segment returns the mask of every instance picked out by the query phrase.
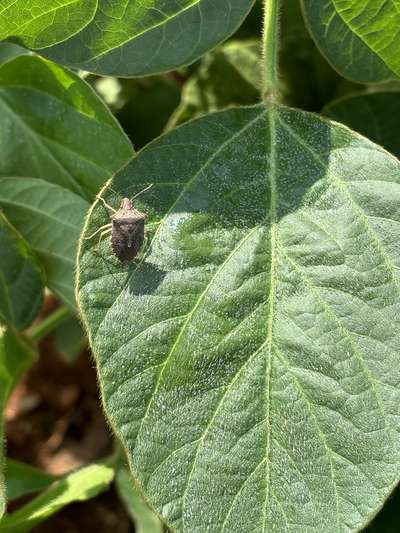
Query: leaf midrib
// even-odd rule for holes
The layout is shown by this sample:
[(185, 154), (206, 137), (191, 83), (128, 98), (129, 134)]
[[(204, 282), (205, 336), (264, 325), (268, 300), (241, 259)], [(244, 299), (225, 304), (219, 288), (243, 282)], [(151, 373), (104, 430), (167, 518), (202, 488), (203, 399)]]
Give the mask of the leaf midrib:
[(165, 26), (172, 20), (178, 17), (183, 13), (193, 8), (198, 6), (202, 0), (194, 0), (192, 3), (186, 6), (172, 15), (157, 23), (130, 37), (124, 41), (119, 42), (118, 44), (103, 51), (98, 54), (91, 57), (88, 61), (89, 62), (95, 61), (104, 56), (117, 49), (122, 47), (145, 34), (154, 30), (160, 27)]

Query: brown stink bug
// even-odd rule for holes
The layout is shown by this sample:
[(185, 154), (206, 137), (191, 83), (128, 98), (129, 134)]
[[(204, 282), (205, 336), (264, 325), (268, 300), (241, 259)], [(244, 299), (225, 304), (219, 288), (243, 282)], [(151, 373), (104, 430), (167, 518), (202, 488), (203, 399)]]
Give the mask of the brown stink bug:
[[(108, 209), (112, 211), (111, 222), (101, 227), (94, 233), (85, 239), (92, 239), (96, 234), (100, 233), (100, 239), (106, 234), (111, 232), (111, 246), (116, 257), (122, 262), (131, 262), (137, 255), (143, 243), (145, 234), (145, 221), (146, 215), (133, 207), (131, 199), (123, 198), (120, 207), (117, 211), (107, 203), (104, 198), (98, 197)], [(136, 195), (133, 199), (152, 187), (152, 184)]]

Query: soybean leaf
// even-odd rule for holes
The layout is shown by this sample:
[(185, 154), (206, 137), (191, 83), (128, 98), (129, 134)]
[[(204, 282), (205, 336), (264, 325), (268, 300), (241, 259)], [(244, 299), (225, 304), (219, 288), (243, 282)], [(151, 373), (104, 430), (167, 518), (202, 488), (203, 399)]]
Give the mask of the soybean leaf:
[(7, 0), (3, 0), (0, 10), (0, 40), (10, 39), (26, 47), (39, 49), (59, 43), (83, 29), (92, 19), (96, 11), (97, 0), (44, 0)]
[[(152, 505), (175, 530), (186, 533), (315, 530), (336, 533), (355, 532), (367, 523), (382, 505), (399, 479), (400, 453), (399, 423), (400, 230), (400, 162), (383, 149), (343, 126), (286, 107), (258, 106), (221, 112), (188, 123), (149, 145), (113, 179), (113, 189), (128, 197), (148, 183), (154, 183), (153, 189), (136, 200), (139, 210), (147, 212), (149, 222), (161, 222), (138, 261), (126, 267), (113, 258), (109, 241), (103, 241), (95, 254), (91, 241), (81, 241), (77, 286), (79, 304), (97, 362), (106, 413), (128, 453), (132, 471)], [(84, 232), (90, 232), (105, 219), (100, 202), (94, 204)], [(104, 191), (110, 203), (116, 198)]]
[(163, 525), (159, 519), (143, 499), (143, 497), (138, 489), (134, 484), (134, 482), (130, 473), (127, 469), (122, 468), (117, 471), (115, 482), (118, 492), (121, 498), (124, 502), (129, 513), (135, 525), (135, 533), (164, 533)]
[(7, 459), (5, 468), (6, 478), (7, 496), (9, 501), (15, 500), (27, 494), (37, 492), (46, 488), (59, 478), (48, 473), (24, 463), (10, 459)]
[(4, 466), (4, 421), (3, 414), (10, 395), (14, 387), (25, 372), (37, 358), (37, 352), (23, 339), (17, 336), (11, 331), (0, 327), (0, 519), (5, 510), (6, 497), (3, 478)]
[(121, 99), (125, 100), (123, 104), (116, 114), (116, 116), (124, 130), (135, 143), (136, 148), (141, 147), (160, 135), (163, 131), (168, 120), (179, 104), (181, 93), (181, 84), (171, 76), (166, 75), (132, 79), (120, 80), (122, 86), (121, 95)]
[(211, 52), (203, 59), (199, 69), (185, 84), (182, 93), (181, 102), (169, 121), (168, 129), (172, 129), (177, 125), (211, 111), (219, 110), (234, 104), (243, 105), (253, 104), (259, 102), (260, 86), (259, 68), (261, 45), (258, 39), (247, 39), (249, 40), (231, 41)]
[(332, 1), (336, 11), (351, 31), (359, 37), (366, 45), (371, 50), (380, 57), (385, 64), (396, 76), (400, 77), (400, 12), (397, 2), (387, 2), (383, 0), (356, 0), (330, 0)]
[[(307, 25), (316, 43), (331, 65), (344, 76), (358, 82), (369, 83), (378, 82), (394, 78), (399, 74), (391, 68), (389, 64), (364, 41), (342, 17), (343, 13), (338, 11), (337, 0), (302, 0), (303, 9)], [(376, 33), (376, 39), (385, 38), (386, 30), (375, 25), (374, 20), (365, 20), (365, 32)], [(382, 5), (381, 1), (373, 0), (370, 4), (377, 12)], [(360, 5), (360, 2), (348, 1), (347, 4)], [(396, 50), (400, 50), (400, 45), (398, 41)], [(382, 9), (383, 18), (386, 10)], [(367, 4), (362, 0), (361, 4)]]
[(92, 465), (67, 475), (52, 485), (44, 492), (35, 498), (30, 502), (10, 515), (6, 515), (2, 520), (0, 528), (2, 533), (23, 533), (32, 529), (67, 505), (73, 502), (88, 500), (105, 491), (113, 480), (114, 472), (112, 468), (101, 465)]
[(384, 147), (398, 157), (400, 157), (400, 133), (398, 119), (400, 115), (400, 92), (380, 92), (376, 93), (358, 95), (341, 99), (334, 101), (324, 108), (323, 113), (328, 117), (346, 125)]
[(61, 353), (65, 360), (70, 363), (74, 363), (87, 345), (87, 340), (81, 324), (79, 320), (76, 316), (72, 316), (61, 323), (57, 328), (52, 331), (52, 337), (57, 351)]
[(73, 308), (75, 304), (73, 283), (76, 248), (83, 219), (89, 204), (79, 196), (58, 186), (36, 178), (0, 178), (0, 205), (9, 220), (28, 243), (39, 259), (45, 271), (47, 286), (53, 291), (68, 305)]
[(43, 282), (41, 270), (27, 244), (14, 228), (8, 222), (0, 210), (0, 248), (1, 252), (0, 273), (0, 322), (20, 330), (24, 329), (29, 325), (39, 312), (43, 302)]
[(17, 45), (10, 43), (6, 42), (2, 42), (0, 45), (0, 65), (9, 60), (20, 55), (27, 54), (31, 53), (29, 51)]
[(103, 75), (122, 76), (142, 76), (174, 69), (179, 66), (191, 63), (225, 39), (237, 29), (252, 7), (255, 0), (182, 0), (178, 2), (171, 0), (153, 0), (150, 6), (148, 2), (127, 2), (120, 0), (111, 3), (107, 0), (99, 0), (96, 14), (92, 22), (77, 35), (60, 44), (42, 51), (48, 57), (60, 63)]
[(319, 112), (324, 105), (338, 95), (342, 95), (349, 91), (360, 91), (360, 86), (342, 78), (329, 64), (321, 54), (311, 37), (305, 25), (299, 0), (285, 0), (282, 4), (280, 49), (280, 74), (281, 84), (280, 91), (284, 98), (283, 102), (290, 106)]
[(76, 75), (61, 67), (41, 58), (33, 56), (20, 56), (4, 64), (0, 69), (0, 108), (2, 119), (0, 123), (0, 140), (3, 148), (0, 166), (0, 176), (21, 176), (41, 178), (64, 187), (88, 199), (92, 199), (103, 183), (133, 155), (132, 146), (113, 116), (89, 85)]

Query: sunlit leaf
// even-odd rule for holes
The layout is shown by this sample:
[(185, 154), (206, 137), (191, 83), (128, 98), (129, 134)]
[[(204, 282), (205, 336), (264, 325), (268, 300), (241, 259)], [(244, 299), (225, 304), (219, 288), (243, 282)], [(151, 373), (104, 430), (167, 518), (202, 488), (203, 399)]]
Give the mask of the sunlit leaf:
[(67, 190), (60, 187), (36, 178), (0, 178), (0, 207), (13, 225), (25, 239), (36, 254), (45, 270), (47, 286), (53, 291), (67, 304), (72, 308), (75, 304), (73, 282), (76, 251), (77, 243), (84, 216), (88, 208), (88, 203), (79, 196)]
[[(397, 360), (400, 348), (400, 162), (377, 145), (346, 128), (310, 114), (282, 107), (262, 106), (234, 109), (195, 120), (150, 144), (112, 180), (113, 190), (128, 198), (151, 182), (154, 188), (135, 200), (137, 207), (148, 214), (148, 241), (136, 263), (123, 265), (113, 256), (108, 238), (99, 244), (83, 240), (79, 257), (78, 300), (98, 366), (102, 393), (108, 418), (124, 444), (134, 474), (151, 504), (177, 532), (200, 533), (319, 531), (338, 533), (356, 532), (376, 514), (400, 477), (400, 368)], [(85, 229), (86, 236), (109, 218), (99, 201), (93, 207)], [(108, 202), (118, 204), (116, 193), (104, 190)]]
[(112, 468), (101, 465), (92, 465), (67, 475), (52, 485), (44, 492), (22, 507), (3, 518), (0, 529), (2, 533), (22, 533), (29, 531), (67, 505), (73, 502), (89, 500), (107, 489), (112, 481), (114, 476), (114, 472)]
[(42, 51), (49, 59), (74, 67), (104, 75), (127, 76), (138, 76), (167, 71), (179, 66), (191, 63), (225, 39), (237, 29), (252, 7), (254, 0), (181, 0), (157, 0), (143, 2), (118, 0), (111, 3), (107, 0), (99, 0), (96, 14), (91, 23), (75, 36), (60, 44)]
[(30, 0), (3, 0), (0, 7), (0, 40), (11, 39), (24, 46), (38, 49), (50, 46), (61, 42), (82, 30), (91, 20), (96, 12), (97, 0)]
[[(310, 31), (321, 51), (326, 57), (333, 67), (343, 75), (358, 82), (371, 83), (395, 78), (397, 73), (391, 67), (379, 54), (364, 41), (361, 35), (355, 32), (352, 25), (348, 24), (342, 16), (343, 10), (339, 13), (337, 5), (340, 0), (302, 0), (305, 17)], [(386, 38), (387, 28), (375, 25), (374, 21), (366, 18), (363, 22), (365, 32), (370, 32), (378, 39)], [(369, 4), (378, 11), (380, 6), (385, 3), (380, 0), (372, 0)], [(363, 0), (361, 2), (352, 0), (345, 0), (348, 6), (352, 5), (356, 7), (367, 2)], [(382, 15), (390, 24), (390, 17), (383, 8)], [(400, 42), (397, 42), (397, 51), (400, 51)]]

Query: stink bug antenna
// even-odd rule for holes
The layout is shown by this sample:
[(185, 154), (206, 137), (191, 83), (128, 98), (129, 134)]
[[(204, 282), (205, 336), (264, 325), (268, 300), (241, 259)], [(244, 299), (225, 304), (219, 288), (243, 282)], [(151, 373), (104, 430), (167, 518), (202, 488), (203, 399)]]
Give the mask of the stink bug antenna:
[(147, 191), (153, 187), (153, 184), (151, 184), (145, 188), (134, 196), (133, 195), (132, 200), (134, 199), (143, 193)]

